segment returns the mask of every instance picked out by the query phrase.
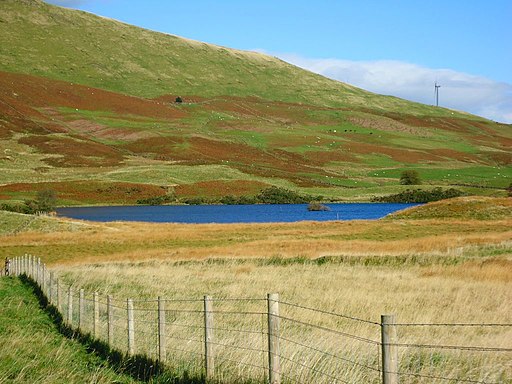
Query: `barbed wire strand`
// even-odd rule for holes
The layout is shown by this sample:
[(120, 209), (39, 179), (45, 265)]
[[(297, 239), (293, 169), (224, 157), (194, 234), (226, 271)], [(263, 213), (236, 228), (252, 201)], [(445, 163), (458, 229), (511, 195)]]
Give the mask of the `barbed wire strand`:
[(329, 315), (334, 316), (356, 321), (370, 324), (375, 325), (381, 325), (380, 323), (355, 317), (336, 313), (328, 311), (312, 308), (300, 305), (282, 301), (279, 301), (279, 303), (285, 305), (311, 311)]
[(359, 363), (356, 361), (333, 354), (301, 343), (294, 340), (288, 339), (289, 338), (280, 337), (280, 339), (294, 344), (299, 346), (313, 350), (313, 351), (321, 353), (327, 356), (329, 356), (340, 360), (344, 362), (346, 362), (365, 368), (379, 372), (378, 368), (373, 367), (365, 365), (366, 364)]
[(365, 342), (371, 344), (381, 344), (380, 342), (354, 335), (339, 331), (328, 328), (321, 326), (309, 323), (294, 319), (288, 318), (283, 316), (279, 316), (273, 315), (281, 319), (302, 325), (321, 330), (341, 336), (353, 339), (358, 341)]

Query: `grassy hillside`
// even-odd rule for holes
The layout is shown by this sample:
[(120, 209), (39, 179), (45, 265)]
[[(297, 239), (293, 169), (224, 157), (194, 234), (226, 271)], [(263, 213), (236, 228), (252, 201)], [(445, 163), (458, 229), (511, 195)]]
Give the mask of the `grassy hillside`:
[[(52, 189), (58, 192), (60, 204), (134, 204), (138, 200), (153, 196), (200, 197), (255, 194), (263, 188), (274, 185), (340, 200), (368, 200), (373, 196), (399, 192), (405, 188), (398, 183), (402, 170), (417, 169), (427, 189), (437, 186), (454, 186), (468, 193), (503, 196), (512, 179), (512, 130), (510, 125), (499, 124), (474, 116), (370, 93), (311, 73), (268, 56), (213, 46), (139, 28), (83, 12), (56, 7), (38, 0), (0, 1), (0, 75), (0, 200), (20, 200), (32, 198), (37, 190)], [(174, 102), (177, 95), (183, 96), (184, 103)]]
[(348, 105), (369, 106), (387, 111), (399, 111), (407, 107), (410, 113), (448, 114), (446, 110), (436, 109), (390, 97), (383, 97), (337, 82), (298, 68), (275, 58), (257, 53), (234, 50), (143, 29), (83, 12), (56, 7), (37, 0), (3, 0), (0, 4), (0, 37), (0, 70), (25, 73), (69, 81), (142, 97), (154, 97), (166, 94), (213, 96), (223, 95), (240, 96), (256, 96), (271, 100), (291, 101), (336, 106)]
[(45, 312), (41, 310), (32, 289), (13, 278), (0, 278), (0, 347), (0, 383), (38, 383), (42, 384), (73, 383), (139, 383), (126, 375), (120, 374), (111, 369), (98, 357), (86, 352), (85, 347), (76, 341), (67, 339), (60, 334)]

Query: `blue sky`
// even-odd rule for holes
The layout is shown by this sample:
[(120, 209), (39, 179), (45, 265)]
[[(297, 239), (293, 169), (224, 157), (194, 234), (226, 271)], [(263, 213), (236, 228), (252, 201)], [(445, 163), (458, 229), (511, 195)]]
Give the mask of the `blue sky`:
[(512, 123), (512, 0), (431, 0), (427, 1), (405, 0), (320, 0), (314, 1), (292, 0), (215, 0), (160, 1), (154, 0), (51, 0), (52, 3), (76, 8), (150, 29), (228, 47), (264, 52), (318, 73), (374, 92), (393, 95), (428, 104), (434, 104), (434, 81), (440, 82), (440, 105), (481, 115), (499, 121)]

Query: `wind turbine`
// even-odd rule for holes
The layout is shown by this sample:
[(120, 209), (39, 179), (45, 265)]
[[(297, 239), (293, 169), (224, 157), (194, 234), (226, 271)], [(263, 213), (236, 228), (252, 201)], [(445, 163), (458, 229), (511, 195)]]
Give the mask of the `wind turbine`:
[(435, 91), (436, 107), (440, 106), (439, 105), (439, 89), (441, 86), (440, 84), (439, 86), (436, 79), (435, 86)]

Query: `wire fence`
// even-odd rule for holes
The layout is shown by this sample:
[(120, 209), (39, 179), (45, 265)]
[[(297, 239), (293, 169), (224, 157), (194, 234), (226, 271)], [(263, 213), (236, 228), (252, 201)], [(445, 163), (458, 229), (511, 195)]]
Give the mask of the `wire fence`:
[(147, 300), (120, 299), (64, 285), (35, 257), (26, 255), (11, 260), (10, 275), (27, 275), (38, 284), (50, 303), (56, 307), (69, 326), (108, 344), (112, 348), (128, 355), (142, 355), (165, 364), (171, 369), (221, 382), (318, 383), (399, 383), (408, 384), (426, 383), (443, 384), (453, 383), (512, 384), (512, 324), (482, 324), (398, 323), (393, 316), (382, 316), (380, 322), (376, 322), (305, 306), (281, 300), (277, 294), (270, 294), (265, 298), (214, 298), (176, 299), (162, 298)]

